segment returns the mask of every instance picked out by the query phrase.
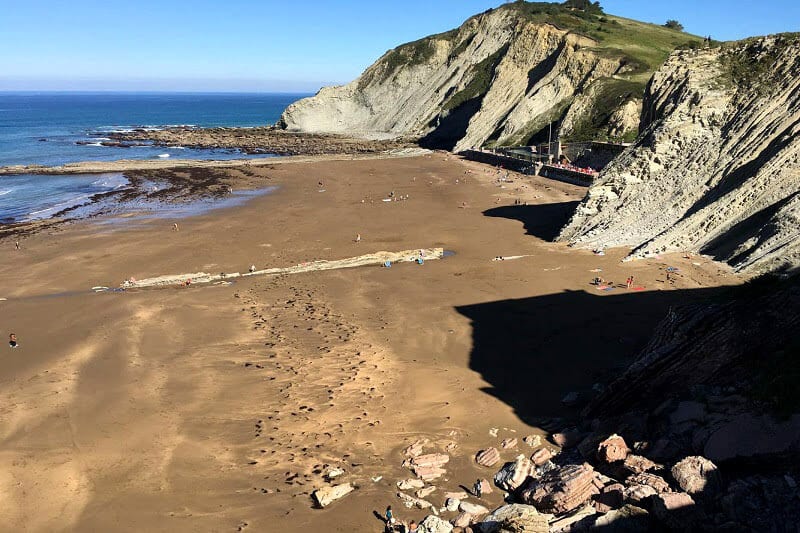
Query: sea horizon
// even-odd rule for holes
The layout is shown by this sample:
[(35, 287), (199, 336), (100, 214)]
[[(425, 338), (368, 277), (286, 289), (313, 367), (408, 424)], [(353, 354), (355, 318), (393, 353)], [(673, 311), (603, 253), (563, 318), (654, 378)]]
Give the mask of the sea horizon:
[[(157, 129), (178, 126), (215, 127), (249, 127), (268, 126), (276, 123), (285, 107), (308, 94), (304, 93), (266, 93), (83, 91), (0, 91), (0, 166), (46, 165), (53, 166), (86, 161), (111, 161), (123, 159), (164, 159), (223, 160), (271, 156), (267, 154), (246, 154), (236, 149), (201, 149), (177, 146), (166, 147), (148, 144), (124, 147), (102, 145), (108, 139), (104, 134), (141, 128)], [(120, 185), (116, 180), (110, 185), (91, 177), (39, 176), (20, 174), (12, 176), (0, 176), (0, 221), (11, 222), (27, 220), (86, 202), (94, 194), (112, 190)]]

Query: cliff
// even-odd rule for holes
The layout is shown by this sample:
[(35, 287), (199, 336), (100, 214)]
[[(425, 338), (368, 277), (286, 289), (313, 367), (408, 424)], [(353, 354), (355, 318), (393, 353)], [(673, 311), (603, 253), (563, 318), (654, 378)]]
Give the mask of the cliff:
[(731, 264), (736, 270), (751, 273), (797, 270), (800, 259), (800, 135), (800, 38), (787, 34), (747, 40), (720, 48), (674, 52), (652, 78), (645, 93), (640, 136), (635, 144), (605, 168), (558, 238), (579, 246), (598, 248), (617, 246), (633, 247), (632, 258), (673, 251), (701, 252)]
[(457, 29), (409, 43), (389, 51), (349, 85), (323, 88), (316, 96), (294, 103), (286, 109), (277, 125), (292, 131), (339, 133), (369, 137), (418, 137), (423, 146), (458, 150), (486, 145), (522, 144), (545, 138), (549, 122), (563, 119), (562, 136), (577, 138), (623, 138), (636, 134), (645, 82), (670, 51), (680, 44), (698, 42), (696, 38), (677, 31), (599, 13), (589, 13), (556, 4), (515, 2), (470, 18)]

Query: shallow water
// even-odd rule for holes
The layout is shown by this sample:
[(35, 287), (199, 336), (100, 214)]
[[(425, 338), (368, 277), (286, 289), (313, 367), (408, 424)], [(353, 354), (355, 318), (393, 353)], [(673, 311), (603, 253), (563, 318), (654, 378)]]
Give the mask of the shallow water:
[(120, 173), (108, 173), (106, 174), (59, 175), (37, 175), (27, 174), (0, 176), (0, 223), (22, 222), (48, 218), (65, 209), (90, 203), (93, 195), (112, 191), (128, 185), (128, 180)]

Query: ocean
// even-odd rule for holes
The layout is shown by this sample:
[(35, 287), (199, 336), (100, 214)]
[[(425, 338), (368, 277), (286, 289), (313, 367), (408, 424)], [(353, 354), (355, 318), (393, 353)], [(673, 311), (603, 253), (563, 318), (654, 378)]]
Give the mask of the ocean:
[[(264, 156), (247, 156), (233, 150), (203, 150), (149, 146), (124, 148), (100, 146), (103, 133), (138, 128), (159, 128), (181, 125), (190, 125), (202, 127), (225, 126), (251, 127), (274, 124), (286, 106), (307, 95), (278, 93), (273, 94), (127, 93), (0, 93), (0, 166), (36, 164), (52, 166), (81, 161), (108, 161), (122, 159), (180, 158), (185, 159), (227, 159)], [(17, 222), (47, 217), (64, 208), (87, 202), (91, 195), (112, 190), (126, 184), (120, 175), (49, 176), (41, 175), (0, 176), (0, 223)]]

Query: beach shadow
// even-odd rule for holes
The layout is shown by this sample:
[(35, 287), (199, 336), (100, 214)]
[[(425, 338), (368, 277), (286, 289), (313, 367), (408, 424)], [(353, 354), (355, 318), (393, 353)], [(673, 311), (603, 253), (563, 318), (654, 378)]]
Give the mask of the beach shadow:
[(483, 211), (484, 216), (503, 218), (522, 222), (527, 235), (531, 235), (546, 241), (553, 241), (569, 220), (580, 201), (529, 205), (502, 206)]
[(506, 300), (456, 307), (458, 312), (472, 321), (473, 346), (470, 358), (470, 368), (480, 373), (489, 384), (483, 391), (501, 400), (514, 409), (517, 415), (528, 424), (537, 425), (545, 418), (577, 414), (581, 404), (571, 408), (565, 407), (561, 400), (569, 393), (577, 392), (582, 400), (594, 398), (593, 384), (608, 384), (626, 369), (648, 342), (657, 324), (666, 317), (670, 307), (715, 298), (723, 289), (706, 289), (640, 292), (635, 293), (624, 291), (603, 295), (577, 290), (529, 298)]

